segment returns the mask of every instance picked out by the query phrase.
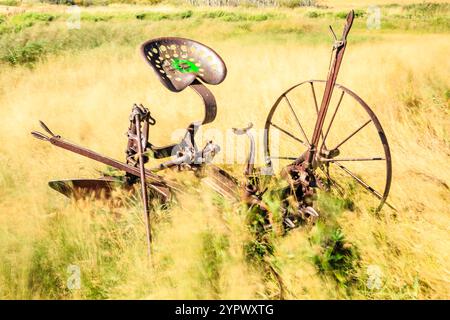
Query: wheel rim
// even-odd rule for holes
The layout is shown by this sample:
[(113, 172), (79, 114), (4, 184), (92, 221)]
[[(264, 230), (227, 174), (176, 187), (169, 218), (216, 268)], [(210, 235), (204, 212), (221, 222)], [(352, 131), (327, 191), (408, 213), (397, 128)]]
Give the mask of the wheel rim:
[[(321, 151), (316, 158), (315, 174), (326, 182), (327, 186), (343, 194), (354, 194), (355, 185), (362, 188), (372, 199), (369, 204), (378, 212), (386, 202), (390, 188), (392, 173), (392, 166), (389, 145), (380, 122), (369, 106), (358, 96), (354, 92), (336, 83), (333, 91), (333, 95), (323, 129), (318, 147)], [(275, 169), (280, 168), (296, 159), (306, 151), (311, 140), (313, 128), (316, 120), (325, 81), (321, 80), (309, 80), (293, 86), (280, 95), (272, 107), (266, 120), (264, 141), (266, 163)], [(290, 144), (294, 147), (285, 147), (284, 144)]]

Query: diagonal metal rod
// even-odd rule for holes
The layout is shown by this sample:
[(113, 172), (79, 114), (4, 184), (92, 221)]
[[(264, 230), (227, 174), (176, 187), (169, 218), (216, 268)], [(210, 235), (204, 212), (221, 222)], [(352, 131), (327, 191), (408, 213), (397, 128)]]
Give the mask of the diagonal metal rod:
[(144, 157), (143, 153), (143, 149), (141, 137), (141, 121), (140, 116), (138, 113), (135, 117), (135, 122), (137, 137), (136, 143), (138, 148), (139, 164), (140, 175), (141, 191), (142, 198), (144, 210), (144, 217), (146, 225), (147, 245), (147, 250), (149, 258), (151, 257), (151, 244), (152, 240), (151, 231), (151, 224), (149, 211), (147, 190), (145, 176)]
[(310, 82), (311, 88), (313, 95), (315, 105), (316, 113), (317, 115), (319, 112), (319, 110), (316, 96), (314, 87), (313, 82)]
[(339, 99), (338, 103), (331, 119), (328, 127), (324, 137), (323, 138), (323, 139), (322, 145), (321, 150), (324, 145), (325, 147), (325, 142), (331, 128), (331, 127), (336, 115), (339, 108), (345, 92), (342, 89), (341, 95)]
[(345, 139), (340, 143), (333, 149), (332, 150), (338, 149), (341, 146), (351, 138), (357, 133), (370, 123), (373, 120), (371, 119), (369, 120), (357, 129)]
[(299, 142), (307, 147), (309, 147), (309, 145), (300, 139), (294, 136), (294, 135), (280, 127), (272, 122), (270, 122), (270, 125), (276, 128), (282, 132), (289, 136), (295, 140)]
[(286, 160), (294, 160), (294, 161), (298, 159), (298, 157), (294, 157), (278, 156), (271, 156), (269, 157), (273, 159)]
[[(311, 87), (313, 95), (315, 106), (317, 117), (319, 114), (319, 109), (317, 101), (317, 97), (316, 96), (313, 82), (310, 82)], [(323, 132), (321, 129), (321, 134), (320, 132), (323, 141), (324, 141), (324, 137)], [(323, 146), (324, 144), (326, 142), (323, 142)]]
[(325, 170), (321, 167), (323, 166), (319, 166), (320, 170), (325, 174), (327, 178), (334, 186), (338, 192), (341, 196), (344, 196), (344, 188), (338, 183), (333, 179), (332, 179), (330, 174), (329, 172), (329, 168), (327, 165), (327, 170)]
[(302, 126), (288, 98), (285, 94), (284, 96), (284, 100), (285, 99), (291, 111), (292, 112), (299, 127), (306, 142), (308, 142), (307, 143), (309, 147), (310, 143)]
[(332, 162), (358, 182), (363, 187), (374, 195), (381, 200), (383, 200), (383, 196), (377, 191), (368, 184), (358, 177), (352, 172), (344, 166), (338, 162)]
[(322, 162), (326, 162), (345, 161), (377, 161), (386, 160), (385, 158), (381, 157), (374, 157), (370, 158), (337, 158), (327, 159), (323, 158), (319, 160)]
[(365, 182), (361, 179), (357, 177), (357, 176), (344, 166), (341, 164), (337, 162), (331, 162), (335, 164), (341, 169), (353, 178), (362, 186), (367, 190), (370, 192), (388, 206), (395, 211), (397, 211), (397, 209), (392, 205), (386, 201), (382, 195)]
[[(139, 169), (130, 165), (105, 156), (86, 148), (67, 141), (60, 136), (56, 135), (49, 137), (39, 132), (33, 131), (32, 135), (36, 138), (49, 142), (55, 146), (69, 151), (113, 167), (119, 170), (122, 170), (135, 176), (139, 177), (140, 173)], [(148, 170), (145, 170), (146, 174), (146, 179), (150, 182), (149, 187), (156, 191), (165, 198), (170, 197), (169, 189), (175, 190), (179, 192), (183, 192), (182, 188), (179, 184), (169, 181), (163, 180), (162, 177)]]

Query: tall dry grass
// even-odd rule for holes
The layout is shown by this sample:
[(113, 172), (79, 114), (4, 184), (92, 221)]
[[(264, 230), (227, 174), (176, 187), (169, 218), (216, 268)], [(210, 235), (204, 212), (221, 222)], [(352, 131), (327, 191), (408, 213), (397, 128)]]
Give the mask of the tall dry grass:
[[(143, 102), (157, 120), (149, 136), (158, 145), (171, 142), (173, 132), (202, 117), (200, 101), (193, 92), (172, 93), (161, 86), (134, 47), (106, 45), (99, 48), (74, 53), (68, 52), (38, 64), (34, 69), (3, 67), (0, 77), (0, 114), (2, 121), (0, 128), (0, 297), (5, 298), (186, 298), (199, 299), (216, 298), (245, 299), (278, 297), (276, 282), (264, 276), (261, 266), (246, 258), (245, 245), (254, 239), (247, 226), (247, 213), (238, 206), (223, 202), (188, 175), (179, 178), (191, 192), (170, 208), (156, 210), (154, 256), (150, 265), (145, 257), (145, 232), (137, 199), (126, 200), (126, 206), (117, 207), (95, 202), (72, 203), (48, 188), (45, 181), (56, 178), (93, 177), (102, 166), (33, 139), (28, 132), (38, 128), (37, 119), (44, 120), (55, 133), (115, 158), (123, 158), (127, 117), (133, 102)], [(299, 229), (272, 240), (276, 250), (269, 262), (278, 268), (286, 288), (285, 298), (382, 298), (386, 299), (449, 298), (449, 185), (449, 87), (449, 36), (445, 34), (417, 35), (386, 34), (376, 40), (349, 44), (338, 81), (353, 90), (372, 106), (382, 124), (391, 145), (394, 172), (390, 202), (397, 206), (398, 212), (385, 208), (377, 218), (364, 203), (359, 203), (355, 210), (333, 209), (333, 200), (323, 200), (324, 222), (310, 229)], [(325, 78), (330, 48), (322, 44), (313, 45), (290, 39), (279, 41), (254, 37), (248, 45), (239, 37), (217, 41), (209, 31), (197, 36), (219, 52), (227, 64), (229, 73), (225, 83), (211, 88), (218, 102), (217, 120), (203, 129), (214, 128), (219, 132), (252, 121), (257, 128), (262, 128), (269, 108), (281, 92), (291, 85), (306, 79)], [(324, 251), (320, 241), (313, 241), (323, 235), (327, 216), (343, 231), (347, 242), (358, 249), (359, 261), (354, 271), (355, 281), (342, 287), (330, 273), (320, 272), (313, 258)], [(378, 291), (367, 287), (367, 267), (376, 264), (382, 271), (382, 286)], [(82, 281), (80, 290), (69, 290), (66, 285), (69, 265), (80, 266)], [(344, 134), (346, 128), (337, 128), (336, 134)], [(232, 148), (225, 147), (222, 152), (233, 152)]]

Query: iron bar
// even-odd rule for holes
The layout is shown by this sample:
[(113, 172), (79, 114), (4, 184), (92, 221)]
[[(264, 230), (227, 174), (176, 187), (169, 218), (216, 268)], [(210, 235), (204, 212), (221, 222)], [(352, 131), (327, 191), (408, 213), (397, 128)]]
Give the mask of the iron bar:
[(331, 128), (332, 124), (334, 121), (336, 115), (339, 108), (345, 92), (344, 93), (343, 89), (339, 100), (334, 113), (331, 119), (328, 127), (324, 137), (323, 138), (323, 139), (322, 145), (321, 150), (324, 145), (325, 147), (325, 142)]
[[(37, 132), (32, 132), (33, 136), (42, 140), (48, 141), (52, 144), (63, 149), (76, 153), (83, 156), (102, 163), (113, 167), (139, 177), (140, 175), (139, 169), (116, 160), (102, 155), (86, 148), (74, 144), (64, 140), (59, 136), (46, 137), (45, 135)], [(181, 187), (174, 183), (165, 181), (159, 176), (145, 169), (146, 179), (151, 183), (148, 185), (167, 199), (171, 194), (167, 191), (167, 187), (175, 190), (182, 191)]]
[(337, 162), (331, 162), (335, 164), (341, 169), (352, 177), (362, 186), (367, 190), (377, 197), (379, 199), (388, 206), (395, 211), (397, 211), (397, 209), (385, 200), (385, 198), (378, 192), (365, 182), (361, 179), (359, 178), (349, 170), (341, 164)]
[(295, 140), (299, 142), (307, 147), (309, 147), (309, 145), (305, 143), (305, 142), (300, 139), (296, 137), (292, 134), (280, 127), (272, 122), (268, 123), (282, 132), (289, 136)]
[(310, 144), (305, 132), (291, 104), (287, 96), (285, 94), (284, 97), (290, 109), (293, 114), (298, 125), (299, 126), (303, 136), (305, 140), (309, 147)]
[(381, 157), (374, 157), (370, 158), (333, 158), (329, 159), (323, 158), (320, 159), (321, 162), (326, 162), (345, 161), (375, 161), (386, 160), (385, 158)]
[(141, 133), (141, 121), (140, 114), (135, 115), (136, 136), (137, 142), (136, 140), (139, 162), (140, 179), (142, 200), (143, 201), (144, 215), (146, 225), (147, 243), (147, 248), (148, 256), (151, 257), (151, 244), (152, 240), (151, 231), (151, 223), (149, 211), (147, 190), (145, 178), (145, 174), (144, 159), (142, 142)]
[(332, 162), (358, 182), (358, 183), (377, 197), (377, 198), (382, 199), (383, 199), (383, 196), (373, 188), (365, 182), (344, 166), (338, 162)]
[(372, 122), (372, 119), (369, 120), (357, 129), (345, 139), (334, 148), (333, 150), (337, 149), (341, 146), (351, 138), (357, 133), (361, 130), (371, 122)]
[(336, 52), (331, 66), (328, 73), (326, 84), (320, 108), (311, 143), (312, 147), (308, 159), (308, 163), (312, 164), (314, 158), (317, 151), (316, 148), (318, 144), (329, 105), (338, 74), (345, 50), (346, 46), (346, 39), (349, 31), (352, 25), (354, 17), (354, 11), (352, 10), (347, 16), (346, 23), (343, 32), (341, 40), (335, 46)]
[(290, 157), (280, 156), (282, 157), (276, 156), (272, 156), (269, 158), (273, 159), (286, 160), (294, 160), (294, 161), (298, 159), (298, 157)]
[[(314, 87), (313, 82), (310, 82), (311, 87), (314, 99), (315, 106), (317, 117), (319, 114), (319, 110), (317, 101), (317, 97), (316, 96)], [(323, 141), (324, 139), (323, 130), (321, 130), (321, 135)]]

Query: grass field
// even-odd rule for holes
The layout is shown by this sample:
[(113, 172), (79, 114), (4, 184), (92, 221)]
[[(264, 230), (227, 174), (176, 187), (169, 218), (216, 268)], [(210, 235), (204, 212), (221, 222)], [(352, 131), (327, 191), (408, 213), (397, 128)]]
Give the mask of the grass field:
[[(319, 1), (320, 7), (278, 8), (212, 8), (165, 4), (154, 6), (120, 4), (82, 7), (80, 29), (69, 29), (67, 7), (44, 4), (26, 4), (0, 7), (0, 224), (0, 299), (129, 299), (280, 299), (279, 281), (267, 270), (275, 269), (283, 281), (283, 299), (450, 299), (450, 209), (450, 139), (449, 135), (450, 63), (448, 56), (450, 48), (450, 3), (416, 3), (412, 1), (377, 1), (381, 10), (381, 29), (368, 29), (366, 25), (368, 1), (331, 1)], [(176, 132), (203, 115), (199, 99), (191, 92), (171, 93), (160, 84), (138, 52), (139, 44), (150, 38), (169, 35), (196, 39), (215, 49), (227, 63), (228, 77), (221, 85), (211, 87), (218, 103), (218, 116), (214, 123), (204, 128), (203, 141), (232, 127), (242, 127), (251, 121), (260, 130), (273, 101), (288, 87), (304, 80), (326, 78), (332, 41), (327, 27), (330, 23), (340, 34), (346, 11), (353, 7), (357, 14), (338, 81), (359, 94), (373, 109), (382, 123), (390, 144), (393, 160), (393, 181), (389, 201), (397, 208), (397, 212), (385, 207), (378, 217), (363, 200), (350, 207), (347, 200), (321, 192), (318, 201), (321, 217), (314, 227), (296, 229), (285, 236), (271, 235), (262, 244), (252, 228), (250, 215), (241, 205), (225, 202), (186, 173), (175, 178), (190, 191), (169, 208), (156, 208), (154, 214), (154, 254), (149, 264), (146, 254), (145, 232), (139, 199), (116, 193), (123, 206), (94, 201), (72, 202), (47, 187), (47, 181), (55, 178), (96, 177), (103, 166), (53, 147), (31, 137), (30, 131), (38, 129), (37, 119), (44, 120), (55, 133), (117, 159), (123, 159), (126, 140), (127, 118), (133, 103), (144, 103), (158, 122), (151, 130), (151, 139), (157, 146), (176, 141)], [(74, 266), (81, 271), (80, 289), (68, 289)], [(379, 286), (370, 286), (373, 268), (379, 273)], [(235, 149), (226, 147), (222, 151), (225, 157)], [(237, 163), (233, 170), (239, 173), (243, 166)], [(334, 134), (345, 134), (344, 126)], [(356, 116), (350, 112), (347, 121)], [(263, 154), (258, 144), (258, 157)], [(354, 196), (364, 193), (358, 189)]]

